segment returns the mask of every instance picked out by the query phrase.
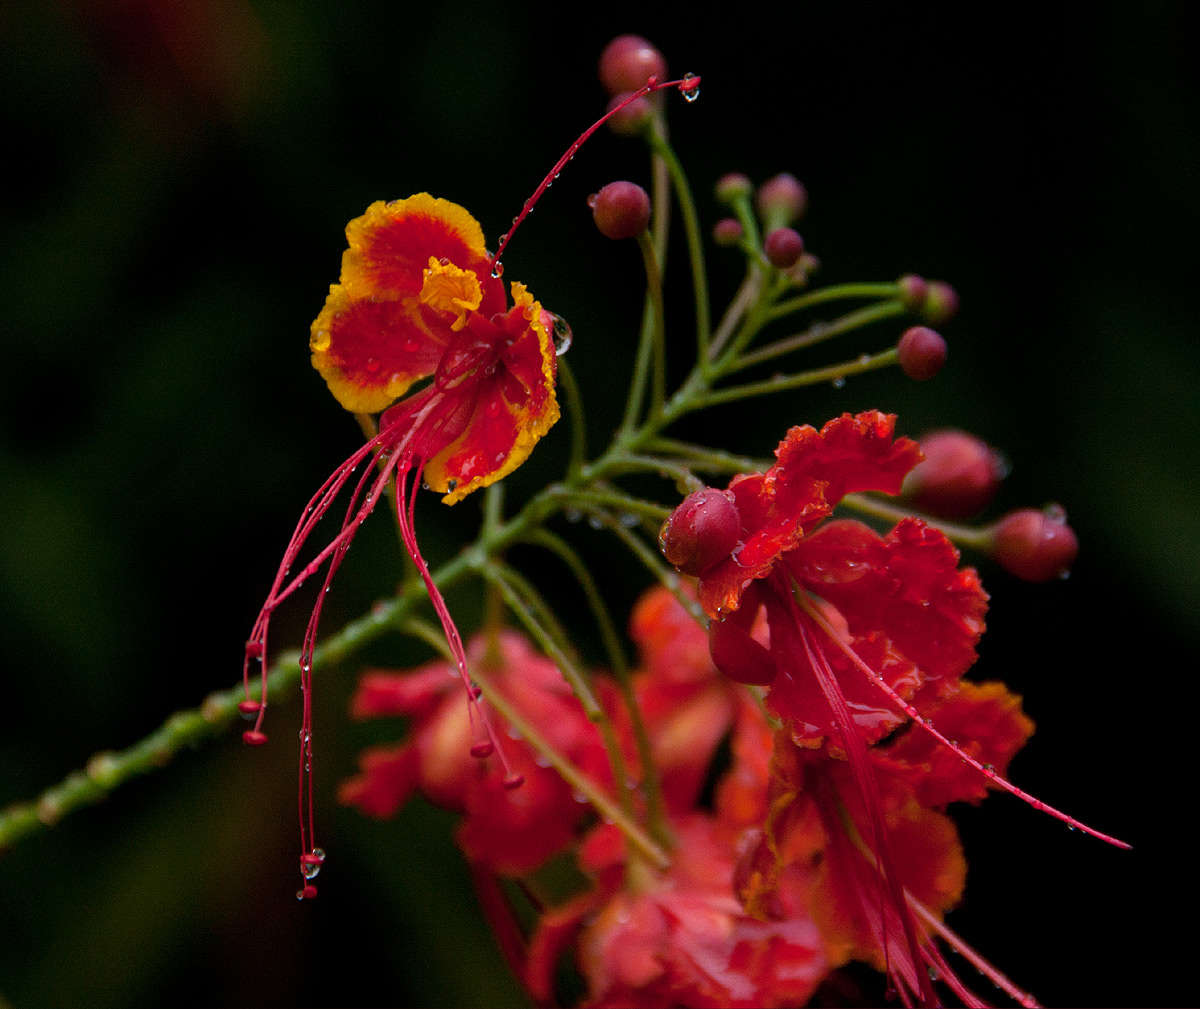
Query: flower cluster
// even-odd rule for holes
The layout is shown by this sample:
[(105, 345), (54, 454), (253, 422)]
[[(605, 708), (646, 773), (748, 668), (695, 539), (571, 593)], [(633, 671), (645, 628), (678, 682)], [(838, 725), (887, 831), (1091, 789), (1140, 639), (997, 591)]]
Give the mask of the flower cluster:
[[(699, 95), (699, 77), (667, 82), (664, 58), (642, 38), (622, 35), (602, 55), (601, 78), (614, 96), (608, 112), (565, 152), (489, 255), (478, 223), (461, 207), (425, 194), (373, 206), (349, 225), (341, 275), (311, 329), (312, 362), (340, 404), (360, 417), (369, 439), (320, 489), (297, 527), (246, 649), (248, 743), (262, 743), (270, 614), (325, 563), (325, 588), (378, 497), (392, 495), (403, 541), (440, 622), (445, 657), (408, 672), (376, 670), (365, 674), (351, 706), (355, 718), (405, 717), (405, 739), (366, 751), (339, 798), (375, 819), (391, 817), (415, 791), (460, 815), (457, 838), (506, 958), (539, 1005), (561, 1000), (555, 981), (566, 968), (580, 976), (588, 1006), (787, 1006), (807, 1003), (850, 960), (874, 965), (905, 1004), (938, 1004), (942, 988), (971, 1005), (982, 1004), (945, 959), (951, 948), (1021, 1003), (1033, 1002), (944, 924), (963, 891), (967, 861), (946, 807), (1004, 789), (1068, 824), (1118, 844), (1010, 784), (1006, 767), (1034, 728), (1004, 684), (963, 679), (975, 662), (989, 597), (951, 539), (982, 550), (1020, 578), (1043, 581), (1067, 569), (1077, 547), (1060, 511), (1018, 511), (983, 529), (945, 524), (986, 508), (1005, 471), (997, 453), (965, 432), (935, 431), (921, 443), (895, 434), (895, 417), (872, 409), (788, 430), (769, 465), (662, 435), (689, 411), (892, 366), (922, 382), (946, 365), (947, 341), (927, 325), (910, 325), (880, 353), (742, 385), (717, 387), (735, 374), (860, 327), (904, 315), (941, 326), (958, 305), (953, 288), (909, 274), (894, 282), (808, 290), (820, 265), (796, 228), (809, 194), (786, 172), (757, 187), (738, 173), (720, 179), (716, 196), (732, 213), (713, 229), (718, 245), (742, 249), (747, 278), (715, 329), (708, 315), (695, 206), (667, 139), (658, 91), (673, 86), (690, 102)], [(585, 464), (582, 400), (553, 336), (563, 326), (518, 283), (505, 290), (499, 261), (513, 233), (581, 145), (603, 123), (648, 141), (656, 174), (677, 188), (695, 278), (697, 362), (675, 396), (667, 397), (663, 197), (627, 180), (609, 183), (587, 201), (601, 236), (637, 241), (647, 273), (648, 300), (623, 422), (607, 452)], [(560, 391), (575, 428), (567, 473), (506, 520), (493, 487), (479, 542), (437, 573), (427, 567), (413, 531), (415, 492), (424, 483), (451, 504), (511, 473), (558, 418)], [(594, 529), (610, 528), (659, 582), (638, 600), (629, 623), (639, 662), (631, 669), (603, 593), (572, 546), (546, 524), (556, 512), (587, 511)], [(548, 549), (566, 564), (587, 599), (607, 652), (608, 669), (588, 669), (548, 598), (504, 557), (519, 542)], [(325, 856), (312, 842), (311, 683), (320, 595), (299, 657), (306, 702), (301, 740), (302, 898)], [(485, 583), (487, 621), (465, 648), (437, 585), (472, 572)], [(769, 324), (833, 301), (865, 298), (874, 302), (794, 335), (751, 346)], [(340, 531), (297, 575), (289, 572), (317, 524), (347, 484), (353, 489)], [(618, 481), (631, 473), (658, 473), (691, 492), (673, 507), (624, 492)], [(411, 616), (411, 592), (394, 601), (392, 622), (440, 645), (438, 630)], [(262, 694), (248, 696), (251, 663), (262, 662)], [(883, 529), (844, 517), (845, 507), (887, 522)], [(733, 473), (726, 486), (707, 486), (698, 473)], [(679, 579), (643, 540), (652, 534)], [(529, 635), (506, 627), (505, 607)]]

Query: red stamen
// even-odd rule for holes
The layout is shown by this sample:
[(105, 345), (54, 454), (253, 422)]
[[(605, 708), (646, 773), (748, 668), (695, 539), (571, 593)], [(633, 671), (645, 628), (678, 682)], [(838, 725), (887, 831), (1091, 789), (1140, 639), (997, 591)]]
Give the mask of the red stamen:
[(621, 101), (610, 107), (606, 113), (579, 136), (568, 148), (543, 179), (534, 192), (524, 203), (521, 211), (510, 228), (499, 240), (496, 251), (490, 259), (493, 277), (499, 277), (503, 270), (500, 260), (514, 233), (582, 145), (605, 123), (632, 102), (651, 93), (676, 86), (688, 101), (693, 101), (699, 92), (700, 76), (687, 74), (682, 78), (661, 83), (652, 75), (641, 88), (631, 92)]
[(1130, 849), (1131, 845), (1095, 829), (1031, 795), (1000, 776), (992, 766), (983, 764), (965, 752), (935, 728), (930, 720), (926, 718), (912, 705), (906, 701), (844, 641), (811, 601), (801, 593), (796, 598), (797, 602), (834, 644), (855, 665), (924, 731), (931, 735), (941, 744), (997, 785), (1013, 794), (1032, 807), (1096, 838), (1119, 848)]

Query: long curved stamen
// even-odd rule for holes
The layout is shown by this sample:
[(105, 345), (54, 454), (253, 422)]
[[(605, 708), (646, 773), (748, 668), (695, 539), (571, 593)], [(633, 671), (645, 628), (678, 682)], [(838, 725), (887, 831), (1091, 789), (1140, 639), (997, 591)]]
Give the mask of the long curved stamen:
[(940, 732), (911, 704), (903, 698), (846, 643), (815, 606), (802, 592), (795, 594), (796, 602), (833, 643), (855, 665), (924, 731), (970, 766), (1032, 807), (1096, 838), (1119, 848), (1130, 849), (1132, 845), (1095, 829), (1024, 791), (1001, 776), (991, 767), (980, 762), (965, 752)]
[(509, 230), (500, 237), (496, 252), (491, 256), (492, 277), (499, 277), (502, 271), (501, 257), (516, 230), (530, 213), (543, 194), (552, 184), (582, 145), (607, 121), (631, 103), (651, 93), (673, 87), (678, 88), (685, 97), (696, 94), (701, 78), (694, 75), (687, 75), (683, 78), (660, 83), (654, 77), (648, 78), (647, 83), (610, 109), (572, 143), (543, 179), (534, 192), (525, 202), (519, 215), (514, 220)]
[(910, 956), (896, 967), (892, 968), (889, 938), (887, 933), (888, 903), (880, 894), (879, 939), (888, 972), (899, 982), (898, 989), (904, 995), (906, 986), (916, 990), (924, 1004), (935, 1005), (938, 998), (922, 965), (925, 958), (919, 937), (905, 898), (903, 885), (898, 876), (882, 811), (882, 802), (866, 747), (833, 671), (819, 646), (812, 639), (804, 617), (796, 604), (794, 591), (779, 592), (793, 619), (788, 624), (789, 631), (793, 626), (797, 632), (806, 657), (841, 733), (848, 762), (870, 822), (876, 870), (890, 898), (891, 910), (899, 919)]

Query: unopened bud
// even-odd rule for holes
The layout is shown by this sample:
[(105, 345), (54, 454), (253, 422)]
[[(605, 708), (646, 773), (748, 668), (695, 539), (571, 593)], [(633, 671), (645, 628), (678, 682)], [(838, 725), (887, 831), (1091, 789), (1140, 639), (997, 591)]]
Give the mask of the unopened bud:
[[(635, 99), (615, 113), (607, 120), (607, 124), (614, 133), (627, 136), (635, 136), (641, 133), (652, 116), (652, 107), (646, 96)], [(609, 111), (630, 97), (631, 92), (622, 92), (612, 98), (608, 106)]]
[(690, 495), (674, 510), (664, 523), (659, 536), (660, 549), (667, 560), (685, 574), (698, 575), (730, 554), (740, 539), (740, 517), (730, 492), (712, 488), (705, 488)]
[(599, 60), (599, 78), (610, 94), (636, 91), (645, 85), (651, 76), (665, 80), (667, 67), (663, 54), (646, 39), (633, 33), (615, 37), (604, 49)]
[(914, 274), (907, 274), (900, 277), (897, 282), (899, 299), (907, 311), (918, 313), (923, 311), (928, 290), (928, 282), (923, 278)]
[(964, 518), (982, 510), (993, 498), (1005, 473), (1005, 465), (1000, 455), (980, 439), (964, 431), (948, 429), (929, 433), (920, 439), (920, 446), (925, 459), (906, 476), (901, 493), (906, 499), (929, 514), (952, 519)]
[(627, 181), (617, 181), (609, 184), (588, 198), (588, 204), (592, 209), (595, 222), (599, 231), (608, 238), (616, 240), (634, 237), (646, 229), (649, 222), (651, 209), (649, 196), (641, 186)]
[(1001, 519), (991, 530), (990, 554), (1003, 568), (1019, 578), (1033, 582), (1043, 582), (1056, 577), (1065, 577), (1078, 554), (1078, 540), (1060, 509), (1051, 508), (1046, 510), (1022, 509), (1014, 512)]
[(768, 230), (790, 224), (802, 215), (807, 205), (807, 193), (803, 185), (790, 173), (781, 173), (759, 186), (756, 198), (756, 205), (765, 225)]
[(722, 218), (713, 227), (713, 238), (715, 243), (720, 246), (735, 246), (741, 241), (744, 235), (744, 230), (740, 222), (733, 218)]
[(944, 338), (933, 330), (920, 325), (907, 329), (900, 339), (897, 346), (900, 367), (908, 377), (916, 381), (925, 381), (934, 377), (944, 366), (947, 356), (947, 347)]
[(804, 250), (803, 238), (794, 230), (783, 226), (772, 231), (766, 236), (764, 243), (764, 252), (769, 262), (774, 266), (780, 269), (788, 269), (798, 262)]
[(923, 317), (932, 324), (937, 325), (949, 320), (956, 314), (959, 304), (959, 298), (953, 287), (943, 281), (933, 281), (928, 283), (925, 299), (921, 309)]
[(715, 187), (716, 198), (722, 203), (731, 204), (740, 198), (749, 196), (753, 190), (753, 184), (747, 176), (741, 173), (728, 173), (718, 180)]

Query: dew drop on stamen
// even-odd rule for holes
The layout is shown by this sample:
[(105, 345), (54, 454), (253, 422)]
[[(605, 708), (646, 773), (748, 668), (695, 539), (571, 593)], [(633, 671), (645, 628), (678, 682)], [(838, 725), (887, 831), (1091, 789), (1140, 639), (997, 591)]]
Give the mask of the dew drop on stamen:
[(838, 376), (831, 380), (831, 386), (835, 389), (842, 389), (846, 384), (846, 378), (843, 376)]
[(696, 78), (695, 74), (689, 72), (684, 74), (680, 84), (679, 89), (685, 101), (691, 103), (696, 101), (700, 95), (700, 88), (699, 83), (692, 83)]
[(493, 279), (498, 279), (502, 276), (504, 268), (501, 262), (498, 261), (493, 264), (491, 275)]
[(602, 519), (598, 515), (593, 515), (588, 518), (588, 525), (594, 530), (601, 530), (604, 524)]

